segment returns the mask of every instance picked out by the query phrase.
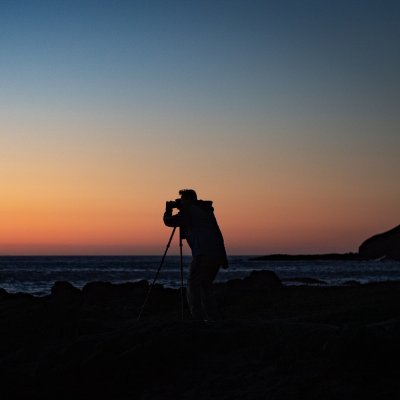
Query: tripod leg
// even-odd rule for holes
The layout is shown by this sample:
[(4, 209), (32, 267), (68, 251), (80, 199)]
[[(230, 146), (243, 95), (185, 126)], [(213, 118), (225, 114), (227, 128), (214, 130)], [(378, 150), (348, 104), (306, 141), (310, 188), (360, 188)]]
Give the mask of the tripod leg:
[(181, 319), (184, 320), (184, 293), (183, 291), (184, 287), (183, 268), (183, 248), (181, 232), (180, 233), (180, 240), (179, 244), (180, 250), (180, 264), (181, 284)]
[(151, 285), (148, 290), (143, 304), (140, 310), (137, 320), (139, 321), (141, 317), (143, 311), (146, 305), (150, 295), (152, 289), (158, 277), (160, 271), (164, 262), (166, 256), (176, 230), (176, 227), (174, 227), (169, 240), (167, 244), (166, 249), (163, 256), (158, 269)]

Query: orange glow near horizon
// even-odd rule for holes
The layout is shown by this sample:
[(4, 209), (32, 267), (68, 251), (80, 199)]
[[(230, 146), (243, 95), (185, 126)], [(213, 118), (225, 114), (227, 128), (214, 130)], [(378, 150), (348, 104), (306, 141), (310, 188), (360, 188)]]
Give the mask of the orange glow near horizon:
[[(170, 230), (161, 223), (165, 201), (178, 198), (178, 190), (187, 187), (194, 188), (202, 199), (213, 200), (217, 217), (225, 238), (228, 254), (300, 253), (357, 251), (359, 244), (369, 236), (395, 226), (399, 221), (398, 201), (396, 137), (387, 137), (384, 153), (377, 151), (376, 143), (358, 143), (344, 135), (319, 138), (307, 132), (307, 127), (285, 128), (270, 121), (268, 130), (243, 122), (234, 126), (216, 121), (214, 126), (208, 122), (203, 128), (189, 121), (181, 126), (167, 118), (164, 122), (102, 119), (90, 121), (82, 116), (71, 122), (56, 118), (52, 123), (45, 116), (22, 121), (8, 121), (7, 131), (10, 135), (0, 137), (3, 194), (0, 203), (0, 254), (163, 254)], [(179, 252), (176, 246), (171, 249), (171, 255)]]
[[(156, 146), (154, 139), (139, 136), (135, 142), (119, 137), (120, 143), (112, 141), (112, 137), (96, 148), (72, 149), (68, 140), (60, 150), (53, 144), (40, 150), (29, 148), (22, 151), (8, 147), (8, 166), (3, 158), (3, 169), (7, 171), (0, 208), (0, 253), (23, 255), (46, 254), (163, 254), (170, 230), (161, 223), (165, 200), (177, 198), (179, 188), (192, 187), (198, 191), (199, 197), (213, 200), (217, 217), (223, 233), (229, 254), (305, 253), (357, 251), (358, 245), (369, 235), (393, 227), (397, 222), (397, 192), (385, 197), (385, 210), (375, 188), (357, 183), (362, 174), (352, 172), (346, 175), (346, 165), (331, 170), (331, 159), (320, 160), (319, 168), (314, 170), (313, 159), (308, 163), (298, 164), (298, 154), (288, 154), (284, 158), (268, 147), (268, 140), (258, 139), (256, 144), (234, 138), (229, 149), (214, 140), (215, 149), (208, 150), (210, 137), (191, 155), (188, 143), (181, 144), (184, 154), (181, 158), (167, 154), (171, 149), (167, 143)], [(177, 254), (177, 245), (172, 247), (171, 254)], [(390, 184), (380, 181), (381, 187)], [(379, 213), (379, 218), (370, 218)]]

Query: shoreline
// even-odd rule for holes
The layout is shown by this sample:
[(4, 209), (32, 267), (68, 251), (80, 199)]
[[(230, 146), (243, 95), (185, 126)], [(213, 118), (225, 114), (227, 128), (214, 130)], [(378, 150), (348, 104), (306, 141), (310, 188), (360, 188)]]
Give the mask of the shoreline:
[[(287, 278), (278, 278), (280, 281), (283, 287), (311, 287), (334, 288), (343, 288), (351, 286), (364, 286), (368, 285), (400, 283), (400, 279), (388, 279), (364, 281), (353, 279), (347, 279), (340, 283), (330, 283), (322, 279), (305, 276), (297, 276), (299, 277)], [(22, 296), (31, 296), (39, 299), (46, 298), (52, 295), (53, 288), (59, 284), (64, 284), (71, 287), (71, 289), (82, 292), (86, 286), (98, 285), (110, 285), (116, 288), (125, 286), (134, 288), (138, 285), (142, 285), (144, 283), (150, 285), (149, 281), (142, 279), (142, 280), (114, 282), (102, 280), (91, 281), (79, 286), (67, 281), (55, 281), (51, 287), (50, 291), (44, 292), (12, 291), (6, 289), (0, 286), (0, 298), (7, 296), (21, 295)], [(273, 272), (268, 270), (254, 270), (251, 270), (247, 276), (243, 278), (234, 278), (222, 281), (214, 281), (213, 285), (217, 288), (220, 287), (245, 280), (250, 277), (254, 273)], [(156, 286), (166, 290), (180, 290), (176, 286), (172, 286), (156, 283)]]
[[(82, 258), (78, 257), (56, 258), (15, 259), (9, 260), (0, 259), (0, 286), (10, 292), (24, 292), (40, 296), (50, 294), (52, 285), (57, 281), (68, 281), (80, 289), (88, 282), (100, 281), (108, 281), (113, 283), (134, 282), (144, 279), (152, 281), (160, 261), (157, 257), (146, 257), (110, 257)], [(221, 270), (216, 277), (216, 282), (226, 282), (232, 279), (241, 279), (250, 274), (252, 270), (273, 270), (282, 280), (286, 285), (311, 284), (323, 284), (329, 286), (345, 285), (357, 282), (363, 284), (370, 282), (400, 280), (400, 261), (395, 261), (313, 260), (303, 261), (295, 260), (273, 261), (247, 261), (250, 257), (234, 256), (230, 258), (231, 267), (227, 270)], [(167, 260), (159, 277), (158, 282), (172, 288), (180, 287), (179, 275), (179, 255)], [(184, 261), (184, 276), (187, 276), (187, 267), (190, 261), (190, 255)]]
[[(302, 287), (341, 288), (345, 288), (351, 286), (361, 286), (400, 283), (400, 279), (388, 279), (364, 281), (352, 279), (347, 279), (340, 283), (330, 283), (324, 280), (316, 278), (304, 276), (297, 277), (280, 279), (282, 286), (287, 288), (296, 287)], [(42, 292), (14, 291), (7, 290), (0, 286), (0, 298), (7, 296), (13, 296), (17, 295), (26, 296), (30, 296), (34, 298), (41, 299), (47, 298), (52, 295), (53, 288), (60, 283), (70, 285), (72, 289), (82, 292), (86, 286), (99, 285), (110, 285), (115, 288), (122, 287), (131, 287), (135, 290), (136, 285), (140, 285), (144, 282), (150, 285), (149, 281), (143, 280), (116, 282), (112, 282), (105, 280), (99, 280), (95, 281), (91, 281), (79, 286), (67, 281), (56, 281), (51, 287), (50, 291)], [(223, 281), (215, 281), (213, 285), (217, 288), (244, 280), (250, 276), (254, 272), (271, 272), (267, 270), (251, 270), (246, 278), (235, 278)], [(175, 286), (170, 286), (159, 283), (156, 283), (156, 286), (166, 290), (180, 290)]]

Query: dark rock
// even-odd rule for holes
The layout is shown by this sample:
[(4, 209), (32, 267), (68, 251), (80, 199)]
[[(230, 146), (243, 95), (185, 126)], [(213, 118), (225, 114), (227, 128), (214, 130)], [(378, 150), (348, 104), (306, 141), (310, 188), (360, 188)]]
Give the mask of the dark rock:
[[(120, 284), (113, 284), (109, 282), (90, 282), (83, 287), (82, 292), (85, 300), (91, 302), (102, 302), (110, 300), (126, 299), (139, 298), (143, 298), (149, 287), (148, 281), (144, 280), (136, 282), (131, 282)], [(162, 285), (155, 285), (155, 289), (159, 288), (163, 289)]]
[(6, 298), (10, 295), (9, 294), (5, 289), (1, 288), (0, 289), (0, 299)]
[(28, 293), (21, 292), (18, 292), (14, 293), (9, 293), (9, 297), (8, 295), (7, 297), (14, 300), (19, 300), (28, 301), (32, 300), (34, 301), (37, 299), (32, 294)]
[(278, 276), (272, 271), (263, 270), (261, 271), (252, 271), (249, 277), (244, 278), (243, 281), (246, 285), (251, 285), (255, 288), (259, 289), (260, 288), (271, 290), (278, 290), (282, 288), (282, 283)]
[(0, 301), (0, 369), (2, 398), (43, 400), (58, 399), (200, 399), (319, 399), (336, 400), (359, 399), (397, 399), (400, 389), (398, 361), (400, 357), (400, 325), (398, 309), (400, 302), (400, 281), (343, 287), (297, 286), (282, 286), (278, 277), (271, 271), (254, 271), (247, 278), (214, 285), (226, 319), (207, 323), (180, 319), (180, 291), (156, 285), (153, 289), (142, 320), (137, 321), (137, 303), (141, 305), (149, 286), (146, 281), (119, 285), (102, 282), (88, 284), (81, 292), (69, 284), (58, 282), (49, 298), (69, 298), (76, 292), (83, 301), (72, 304), (28, 296), (22, 301)]
[(361, 283), (355, 280), (347, 280), (349, 281), (345, 281), (343, 284), (343, 285), (350, 286), (357, 286), (361, 285)]
[(59, 281), (55, 282), (51, 290), (51, 297), (54, 298), (61, 299), (65, 299), (75, 297), (80, 295), (81, 291), (70, 283), (66, 281)]
[(398, 226), (390, 230), (380, 234), (375, 235), (368, 239), (363, 242), (359, 248), (359, 252), (360, 256), (367, 259), (388, 258), (398, 260), (400, 260), (400, 224)]
[(90, 301), (100, 303), (108, 300), (112, 297), (115, 292), (115, 288), (113, 284), (109, 282), (103, 282), (99, 281), (97, 282), (91, 282), (86, 284), (82, 289), (82, 293), (85, 299)]

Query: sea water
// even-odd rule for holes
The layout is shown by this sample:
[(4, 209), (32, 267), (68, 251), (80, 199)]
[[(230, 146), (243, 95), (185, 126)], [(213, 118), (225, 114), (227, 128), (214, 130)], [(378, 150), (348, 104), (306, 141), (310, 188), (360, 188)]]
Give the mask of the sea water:
[[(43, 256), (27, 257), (17, 256), (9, 257), (1, 256), (0, 261), (0, 287), (11, 293), (20, 292), (30, 293), (38, 296), (49, 294), (52, 286), (57, 281), (68, 281), (78, 288), (82, 288), (86, 283), (96, 281), (105, 281), (115, 283), (133, 282), (141, 280), (152, 282), (160, 265), (162, 256)], [(299, 284), (298, 278), (311, 278), (316, 279), (327, 285), (343, 285), (350, 281), (356, 281), (362, 283), (396, 280), (400, 280), (400, 261), (379, 261), (252, 261), (253, 256), (229, 256), (230, 269), (219, 271), (216, 281), (223, 282), (232, 279), (241, 279), (249, 275), (252, 270), (268, 270), (273, 271), (287, 284)], [(169, 287), (178, 287), (180, 283), (180, 256), (167, 256), (159, 274), (157, 282)], [(183, 260), (185, 281), (191, 257), (184, 255)]]

